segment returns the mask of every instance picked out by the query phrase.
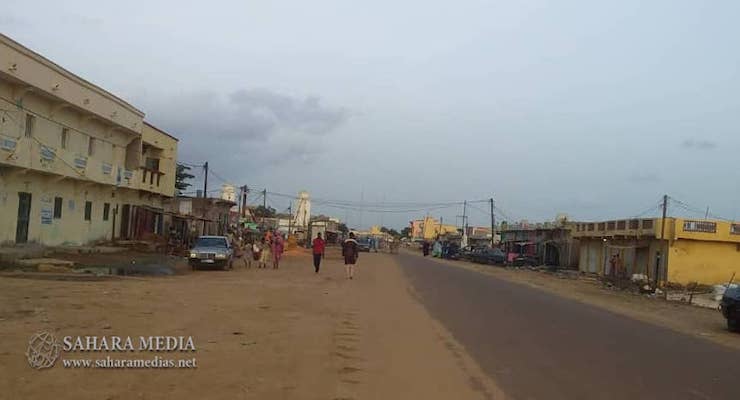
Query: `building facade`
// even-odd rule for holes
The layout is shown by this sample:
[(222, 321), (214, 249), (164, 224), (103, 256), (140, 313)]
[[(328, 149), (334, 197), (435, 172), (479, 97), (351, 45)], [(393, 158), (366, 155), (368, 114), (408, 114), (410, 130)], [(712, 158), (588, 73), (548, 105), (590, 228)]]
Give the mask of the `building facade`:
[(410, 221), (410, 224), (412, 239), (417, 240), (433, 240), (440, 236), (448, 234), (454, 234), (458, 233), (458, 227), (454, 225), (444, 224), (440, 221), (432, 217), (428, 216), (419, 220)]
[(510, 259), (520, 254), (531, 256), (536, 258), (540, 264), (570, 268), (574, 268), (578, 266), (579, 249), (580, 241), (572, 236), (572, 231), (576, 228), (576, 224), (568, 222), (547, 222), (536, 224), (523, 223), (517, 224), (502, 224), (500, 235), (500, 246)]
[(740, 223), (708, 220), (694, 220), (679, 218), (651, 218), (578, 223), (573, 235), (581, 241), (579, 265), (581, 271), (604, 275), (629, 277), (633, 274), (645, 274), (652, 281), (686, 284), (693, 282), (704, 284), (716, 284), (727, 283), (734, 273), (740, 274)]
[(84, 80), (5, 36), (0, 35), (0, 130), (0, 244), (35, 242), (48, 245), (80, 244), (163, 232), (163, 201), (173, 196), (177, 147), (177, 139), (145, 123), (144, 113), (106, 91)]

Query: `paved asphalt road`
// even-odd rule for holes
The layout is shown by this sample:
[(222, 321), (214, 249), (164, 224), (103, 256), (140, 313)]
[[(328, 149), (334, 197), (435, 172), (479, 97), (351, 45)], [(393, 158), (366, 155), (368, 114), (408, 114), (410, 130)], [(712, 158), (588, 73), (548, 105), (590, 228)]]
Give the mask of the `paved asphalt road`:
[(508, 396), (516, 399), (740, 399), (740, 352), (735, 350), (639, 321), (529, 287), (402, 252), (399, 256), (401, 267), (430, 313), (445, 326)]

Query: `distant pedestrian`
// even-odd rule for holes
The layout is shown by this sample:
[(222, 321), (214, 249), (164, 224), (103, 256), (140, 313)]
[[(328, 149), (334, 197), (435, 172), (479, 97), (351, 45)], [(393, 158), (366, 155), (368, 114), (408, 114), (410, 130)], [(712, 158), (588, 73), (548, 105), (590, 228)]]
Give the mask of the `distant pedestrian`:
[(430, 246), (428, 242), (427, 241), (423, 241), (422, 246), (423, 257), (424, 255), (425, 257), (429, 255), (429, 250)]
[(358, 258), (359, 254), (359, 250), (358, 243), (355, 239), (355, 234), (350, 231), (349, 238), (345, 240), (342, 246), (342, 253), (344, 257), (346, 274), (348, 279), (353, 279), (354, 272), (354, 268)]
[(281, 235), (277, 230), (273, 236), (272, 245), (272, 249), (273, 269), (279, 269), (279, 264), (282, 254), (284, 250), (284, 241)]
[(263, 237), (261, 240), (260, 251), (260, 255), (258, 268), (267, 268), (267, 265), (272, 261), (271, 252), (271, 247), (269, 242)]
[(325, 242), (322, 238), (320, 231), (316, 237), (313, 241), (312, 245), (313, 251), (313, 262), (316, 274), (318, 274), (320, 267), (321, 260), (324, 256), (325, 248)]

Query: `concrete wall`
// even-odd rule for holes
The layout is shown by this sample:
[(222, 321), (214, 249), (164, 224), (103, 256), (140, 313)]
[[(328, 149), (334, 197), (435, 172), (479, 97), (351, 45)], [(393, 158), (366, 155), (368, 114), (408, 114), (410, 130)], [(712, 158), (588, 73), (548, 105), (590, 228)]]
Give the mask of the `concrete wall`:
[(669, 250), (668, 261), (668, 281), (684, 284), (695, 282), (706, 284), (715, 284), (726, 283), (731, 277), (733, 272), (737, 274), (736, 279), (740, 276), (740, 245), (735, 243), (687, 240), (675, 240)]
[[(116, 206), (126, 204), (162, 208), (162, 197), (154, 195), (142, 195), (136, 190), (87, 183), (82, 181), (67, 179), (59, 181), (55, 176), (30, 172), (22, 173), (3, 167), (0, 171), (0, 234), (0, 243), (15, 243), (19, 197), (18, 192), (27, 192), (32, 194), (28, 241), (51, 245), (72, 244), (77, 245), (100, 240), (110, 240)], [(62, 211), (61, 218), (53, 218), (54, 202), (56, 196), (62, 198)], [(92, 202), (91, 221), (84, 220), (85, 202)], [(106, 222), (103, 218), (104, 203), (110, 203), (109, 217)], [(120, 236), (121, 223), (119, 214), (116, 218), (116, 237)]]

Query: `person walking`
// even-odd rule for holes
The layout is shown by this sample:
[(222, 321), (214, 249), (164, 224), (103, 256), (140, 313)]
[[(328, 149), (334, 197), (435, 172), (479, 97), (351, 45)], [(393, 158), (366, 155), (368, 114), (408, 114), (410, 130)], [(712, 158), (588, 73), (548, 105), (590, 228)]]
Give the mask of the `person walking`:
[(346, 275), (348, 279), (353, 279), (354, 272), (354, 268), (358, 258), (359, 254), (358, 242), (355, 240), (355, 236), (353, 232), (350, 231), (349, 238), (344, 241), (342, 247), (342, 253), (344, 257), (345, 265)]
[(264, 236), (261, 240), (260, 251), (260, 255), (258, 268), (267, 268), (268, 263), (270, 263), (272, 259), (271, 254), (271, 245)]
[(284, 241), (281, 233), (276, 230), (273, 236), (272, 245), (272, 249), (273, 269), (279, 269), (279, 264), (282, 254), (284, 250)]
[(320, 265), (321, 261), (324, 256), (325, 246), (325, 242), (322, 238), (321, 232), (317, 233), (317, 237), (313, 240), (312, 244), (313, 252), (313, 263), (317, 275), (320, 269)]

